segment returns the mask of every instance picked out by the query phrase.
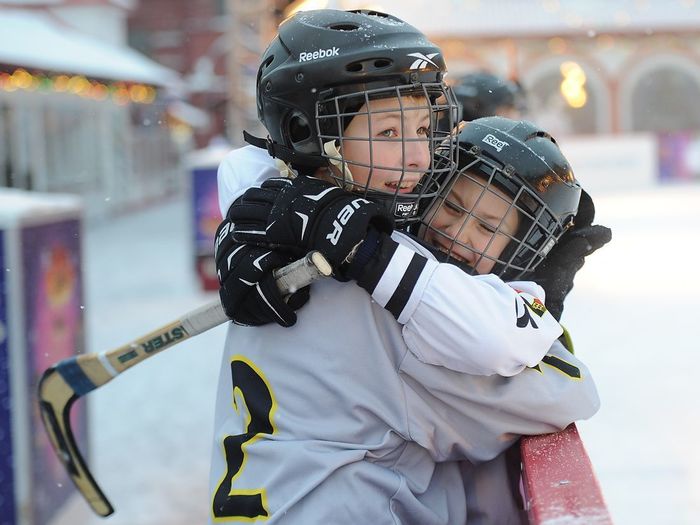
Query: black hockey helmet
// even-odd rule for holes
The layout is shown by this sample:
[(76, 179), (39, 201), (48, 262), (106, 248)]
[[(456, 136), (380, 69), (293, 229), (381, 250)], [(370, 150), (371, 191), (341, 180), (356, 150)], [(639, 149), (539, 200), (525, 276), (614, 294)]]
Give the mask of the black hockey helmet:
[[(432, 180), (437, 170), (446, 174), (455, 167), (444, 162), (436, 169), (434, 154), (439, 144), (446, 140), (454, 146), (454, 135), (450, 130), (438, 132), (434, 123), (446, 114), (455, 126), (456, 102), (442, 80), (447, 69), (441, 51), (414, 27), (391, 15), (366, 10), (346, 11), (324, 9), (296, 13), (282, 23), (276, 36), (263, 55), (257, 78), (257, 108), (259, 117), (270, 135), (265, 143), (247, 134), (246, 141), (267, 148), (271, 155), (281, 159), (303, 173), (308, 173), (321, 166), (336, 166), (333, 175), (343, 187), (364, 193), (368, 198), (383, 199), (389, 202), (398, 221), (417, 219), (418, 199), (433, 198), (438, 188)], [(432, 160), (423, 181), (410, 194), (370, 189), (372, 169), (394, 169), (401, 175), (411, 169), (354, 163), (343, 157), (343, 130), (358, 113), (370, 119), (370, 100), (396, 98), (395, 110), (401, 112), (401, 127), (405, 113), (400, 98), (407, 96), (421, 100), (419, 110), (427, 110), (431, 118), (429, 132), (424, 139)], [(352, 165), (369, 169), (370, 179), (363, 186), (352, 181)]]
[[(441, 246), (449, 261), (455, 255), (457, 246), (474, 254), (474, 259), (466, 269), (472, 273), (480, 260), (487, 259), (494, 262), (491, 272), (509, 281), (525, 277), (537, 267), (565, 231), (571, 226), (579, 204), (581, 189), (568, 162), (553, 137), (529, 121), (516, 121), (503, 117), (485, 117), (465, 124), (458, 136), (459, 159), (457, 170), (444, 185), (440, 195), (424, 216), (419, 234), (432, 244)], [(502, 230), (505, 218), (494, 224), (494, 219), (480, 216), (475, 208), (487, 192), (508, 203), (508, 210), (516, 210), (518, 218), (516, 231), (508, 233)], [(490, 245), (498, 235), (507, 235), (508, 243), (499, 255), (487, 254), (489, 246), (480, 250), (470, 245), (461, 235), (470, 220), (487, 228), (492, 234)], [(464, 207), (462, 198), (455, 194), (455, 186), (460, 180), (470, 182), (477, 194), (470, 209)], [(447, 233), (444, 223), (444, 209), (450, 210), (451, 233)]]
[(453, 90), (462, 111), (461, 120), (469, 121), (488, 116), (495, 116), (504, 108), (517, 110), (521, 115), (526, 109), (526, 98), (524, 90), (518, 82), (501, 77), (488, 72), (475, 72), (463, 76), (455, 80), (453, 84)]

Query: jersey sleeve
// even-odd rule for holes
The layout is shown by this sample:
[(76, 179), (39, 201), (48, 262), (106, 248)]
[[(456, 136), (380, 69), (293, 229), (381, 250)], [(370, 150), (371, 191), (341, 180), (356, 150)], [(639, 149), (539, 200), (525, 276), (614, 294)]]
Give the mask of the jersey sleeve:
[(586, 366), (557, 341), (538, 364), (510, 377), (469, 375), (425, 364), (408, 351), (400, 366), (400, 372), (404, 380), (410, 437), (430, 450), (438, 461), (466, 458), (475, 463), (487, 461), (495, 457), (511, 445), (520, 435), (534, 435), (559, 431), (573, 422), (589, 418), (598, 411), (600, 403), (595, 384)]
[(509, 286), (495, 275), (470, 276), (455, 265), (437, 262), (427, 250), (405, 235), (396, 232), (380, 249), (385, 252), (379, 258), (382, 268), (371, 271), (377, 278), (365, 286), (378, 304), (390, 311), (403, 327), (402, 331), (405, 343), (413, 354), (422, 362), (469, 374), (511, 376), (520, 372), (526, 367), (536, 365), (562, 333), (562, 328), (556, 320), (544, 307), (544, 290), (533, 282), (519, 282)]

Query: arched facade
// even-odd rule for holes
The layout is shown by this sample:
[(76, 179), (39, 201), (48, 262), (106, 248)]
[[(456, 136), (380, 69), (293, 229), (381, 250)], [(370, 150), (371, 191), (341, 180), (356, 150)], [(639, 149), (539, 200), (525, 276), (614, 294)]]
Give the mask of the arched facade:
[[(529, 95), (531, 110), (531, 116), (554, 134), (587, 134), (604, 131), (610, 131), (611, 98), (607, 79), (603, 76), (601, 67), (593, 63), (589, 58), (572, 54), (545, 57), (524, 68), (520, 78)], [(585, 74), (585, 83), (581, 86), (586, 95), (586, 103), (580, 108), (569, 106), (560, 89), (563, 78), (561, 73), (562, 65), (568, 63), (576, 63)]]
[[(638, 131), (663, 132), (685, 130), (700, 130), (700, 61), (700, 31), (699, 32), (618, 33), (562, 36), (554, 35), (451, 39), (432, 38), (443, 48), (449, 68), (461, 71), (487, 69), (497, 74), (518, 78), (528, 90), (531, 112), (528, 117), (550, 127), (552, 132), (580, 134), (633, 132)], [(559, 68), (566, 61), (576, 62), (585, 73), (586, 104), (578, 109), (569, 106), (557, 92), (563, 78)], [(468, 49), (468, 54), (454, 51)]]
[(635, 56), (621, 72), (619, 83), (620, 131), (632, 132), (637, 131), (678, 131), (700, 129), (700, 67), (698, 60), (691, 55), (665, 52), (662, 51), (651, 55)]

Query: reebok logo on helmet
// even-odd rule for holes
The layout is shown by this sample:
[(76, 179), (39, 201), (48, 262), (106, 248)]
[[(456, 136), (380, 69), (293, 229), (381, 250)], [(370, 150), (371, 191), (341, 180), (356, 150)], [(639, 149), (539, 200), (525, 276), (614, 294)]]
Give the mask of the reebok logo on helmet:
[(325, 49), (321, 49), (311, 52), (301, 52), (299, 56), (299, 62), (303, 62), (325, 58), (339, 56), (339, 48), (335, 47)]
[(509, 143), (498, 139), (498, 138), (491, 134), (487, 134), (481, 141), (495, 148), (499, 152), (501, 152), (504, 146), (509, 146)]
[(428, 64), (433, 65), (436, 69), (440, 69), (438, 65), (431, 60), (440, 53), (432, 53), (425, 55), (419, 52), (413, 52), (415, 53), (410, 53), (406, 56), (412, 57), (417, 59), (409, 66), (409, 70), (418, 70), (427, 68)]
[(418, 210), (417, 202), (396, 202), (394, 214), (396, 217), (405, 218), (410, 217), (415, 215)]

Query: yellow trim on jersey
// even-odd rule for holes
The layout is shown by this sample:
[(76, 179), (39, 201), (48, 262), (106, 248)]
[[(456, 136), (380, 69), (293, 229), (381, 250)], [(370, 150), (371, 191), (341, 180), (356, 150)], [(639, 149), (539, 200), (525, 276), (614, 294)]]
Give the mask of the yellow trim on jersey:
[(572, 354), (575, 354), (573, 340), (567, 328), (560, 324), (563, 330), (563, 334), (559, 338), (563, 337), (562, 343), (567, 350)]

